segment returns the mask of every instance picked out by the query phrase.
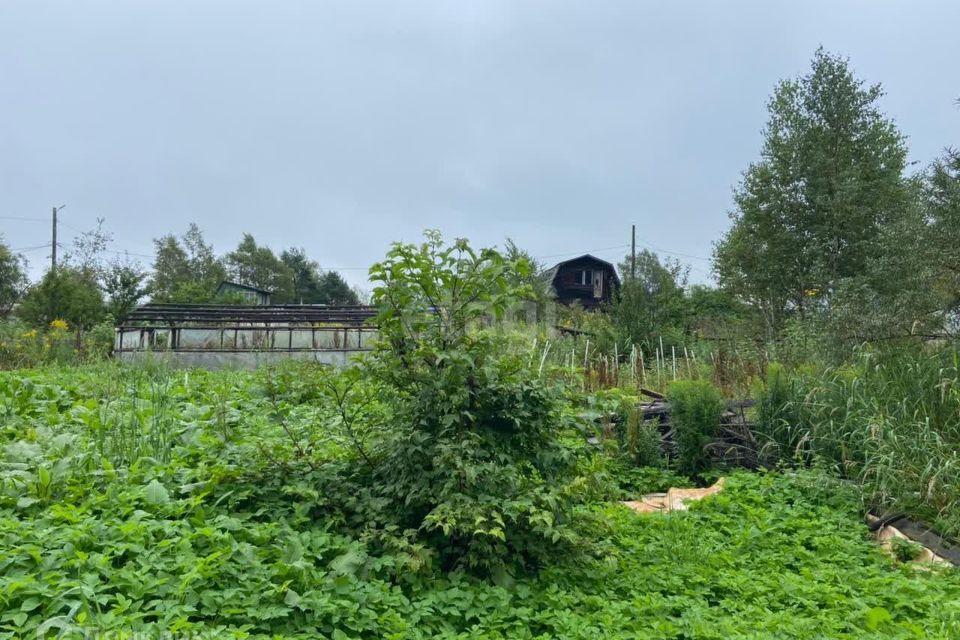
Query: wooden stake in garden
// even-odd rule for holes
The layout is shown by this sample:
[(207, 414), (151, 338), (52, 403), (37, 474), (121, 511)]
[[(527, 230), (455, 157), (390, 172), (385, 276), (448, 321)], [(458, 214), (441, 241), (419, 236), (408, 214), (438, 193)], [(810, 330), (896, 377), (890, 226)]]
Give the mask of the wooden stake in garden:
[(547, 339), (543, 352), (538, 371), (538, 376), (542, 376), (544, 365), (551, 348), (551, 342)]
[(658, 387), (662, 386), (662, 372), (661, 357), (661, 353), (658, 347), (655, 351), (656, 367), (657, 385)]
[(585, 392), (589, 390), (589, 384), (590, 372), (588, 367), (589, 339), (589, 337), (586, 342), (584, 355), (583, 372), (583, 387)]
[(614, 366), (614, 378), (617, 386), (619, 386), (620, 381), (619, 376), (619, 365), (618, 346), (616, 342), (614, 344), (614, 354), (613, 358)]

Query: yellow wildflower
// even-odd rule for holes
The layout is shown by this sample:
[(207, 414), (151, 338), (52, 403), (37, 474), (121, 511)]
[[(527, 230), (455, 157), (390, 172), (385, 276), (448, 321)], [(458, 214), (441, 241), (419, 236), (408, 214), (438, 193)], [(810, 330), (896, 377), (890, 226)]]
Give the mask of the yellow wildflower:
[(51, 329), (67, 331), (69, 327), (68, 323), (64, 320), (60, 319), (55, 319), (49, 323)]

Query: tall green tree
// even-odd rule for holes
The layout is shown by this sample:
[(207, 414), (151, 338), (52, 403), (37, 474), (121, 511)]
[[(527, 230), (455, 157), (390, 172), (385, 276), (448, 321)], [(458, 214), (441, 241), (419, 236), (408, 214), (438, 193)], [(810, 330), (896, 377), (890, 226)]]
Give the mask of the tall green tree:
[(107, 269), (104, 257), (113, 238), (112, 234), (104, 228), (105, 218), (98, 218), (95, 228), (82, 232), (73, 239), (72, 246), (64, 255), (61, 264), (77, 268), (87, 272), (100, 279)]
[(925, 211), (930, 223), (929, 244), (932, 259), (936, 264), (939, 270), (936, 288), (942, 294), (944, 311), (953, 319), (954, 326), (960, 311), (960, 151), (948, 148), (943, 156), (934, 162), (927, 173), (924, 186), (924, 199)]
[(106, 311), (99, 283), (91, 270), (80, 267), (64, 266), (48, 271), (40, 281), (32, 287), (23, 298), (17, 315), (36, 328), (46, 328), (54, 320), (64, 320), (79, 333), (88, 329), (104, 318)]
[(619, 340), (627, 345), (637, 345), (651, 352), (663, 341), (665, 345), (682, 344), (686, 314), (686, 303), (684, 291), (688, 278), (688, 270), (677, 261), (662, 261), (654, 252), (643, 250), (636, 257), (636, 268), (632, 269), (631, 255), (618, 265), (621, 276), (621, 289), (610, 309), (612, 320), (617, 331)]
[(814, 55), (810, 71), (798, 79), (781, 81), (768, 104), (769, 113), (760, 160), (748, 168), (736, 193), (732, 228), (716, 246), (714, 268), (720, 283), (762, 311), (770, 334), (776, 333), (792, 313), (802, 317), (812, 311), (828, 309), (835, 291), (844, 279), (855, 278), (888, 247), (880, 239), (885, 225), (898, 224), (911, 206), (912, 190), (904, 176), (906, 145), (894, 122), (882, 114), (877, 104), (883, 93), (880, 85), (867, 86), (853, 75), (847, 60), (819, 49)]
[(335, 271), (324, 271), (321, 277), (319, 295), (316, 301), (317, 304), (340, 305), (354, 305), (359, 304), (359, 299), (356, 292), (353, 290), (339, 273)]
[(0, 238), (0, 317), (5, 317), (22, 296), (28, 285), (25, 269), (25, 262), (22, 256), (13, 252)]
[(206, 302), (212, 299), (218, 285), (225, 277), (226, 273), (221, 261), (215, 254), (211, 245), (205, 242), (200, 228), (195, 224), (191, 224), (185, 233), (179, 237), (169, 234), (154, 240), (155, 248), (155, 257), (153, 267), (153, 275), (150, 286), (152, 298), (155, 302)]
[(736, 339), (740, 337), (751, 337), (755, 334), (753, 323), (755, 316), (748, 307), (728, 290), (700, 284), (691, 286), (686, 292), (686, 332), (694, 337), (707, 339), (718, 338)]
[(148, 293), (147, 280), (147, 274), (136, 262), (125, 262), (115, 261), (105, 269), (101, 278), (101, 286), (107, 297), (107, 310), (115, 321), (121, 321), (131, 312)]
[(245, 233), (236, 249), (226, 255), (224, 261), (228, 275), (235, 282), (264, 289), (273, 292), (273, 301), (279, 303), (294, 302), (293, 281), (294, 275), (291, 269), (266, 246), (258, 245), (252, 234)]
[(290, 248), (281, 253), (280, 260), (289, 271), (291, 280), (291, 302), (303, 304), (353, 305), (360, 303), (359, 297), (337, 271), (323, 271), (317, 262), (310, 259), (303, 248)]
[(148, 292), (147, 281), (148, 275), (137, 262), (127, 257), (108, 260), (105, 255), (112, 250), (108, 249), (113, 240), (112, 234), (103, 228), (105, 219), (99, 218), (95, 227), (76, 236), (73, 241), (72, 247), (63, 257), (62, 265), (84, 273), (84, 280), (97, 282), (106, 298), (105, 303), (105, 310), (117, 321), (124, 319)]
[(517, 265), (511, 268), (510, 277), (514, 284), (521, 287), (523, 297), (526, 303), (532, 303), (534, 307), (533, 318), (527, 312), (525, 304), (520, 314), (528, 319), (540, 321), (546, 317), (546, 310), (552, 299), (550, 283), (542, 276), (547, 266), (536, 259), (526, 250), (518, 246), (509, 236), (505, 243), (503, 255), (510, 265)]
[(300, 304), (315, 304), (322, 297), (321, 288), (321, 272), (317, 263), (309, 259), (303, 248), (290, 248), (281, 252), (280, 259), (290, 272), (292, 281), (292, 302)]
[(846, 358), (852, 344), (905, 337), (912, 335), (939, 333), (943, 326), (943, 298), (934, 286), (941, 274), (930, 239), (930, 230), (925, 212), (919, 201), (920, 185), (914, 180), (911, 185), (916, 196), (906, 205), (899, 215), (886, 223), (874, 239), (874, 252), (858, 274), (840, 279), (834, 291), (828, 313), (819, 314), (828, 342), (825, 347), (837, 349), (834, 359)]

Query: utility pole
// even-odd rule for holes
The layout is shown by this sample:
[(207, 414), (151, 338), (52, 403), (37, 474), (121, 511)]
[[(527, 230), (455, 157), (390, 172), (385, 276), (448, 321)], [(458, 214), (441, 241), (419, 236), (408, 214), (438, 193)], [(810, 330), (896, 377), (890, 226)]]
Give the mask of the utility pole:
[(636, 276), (636, 245), (635, 224), (631, 226), (631, 237), (632, 235), (631, 244), (631, 280), (635, 280)]
[(52, 213), (52, 231), (51, 254), (51, 271), (56, 270), (57, 262), (57, 208), (53, 206)]
[(62, 205), (59, 207), (52, 207), (52, 230), (51, 253), (51, 270), (56, 270), (57, 264), (57, 217), (58, 211), (63, 209), (66, 205)]

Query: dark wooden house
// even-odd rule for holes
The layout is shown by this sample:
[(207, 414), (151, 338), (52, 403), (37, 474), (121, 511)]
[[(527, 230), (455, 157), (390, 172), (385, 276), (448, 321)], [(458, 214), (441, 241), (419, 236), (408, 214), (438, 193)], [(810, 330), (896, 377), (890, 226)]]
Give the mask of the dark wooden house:
[(224, 295), (235, 296), (242, 298), (252, 305), (270, 305), (272, 292), (267, 290), (249, 285), (223, 280), (219, 285), (215, 293), (218, 296)]
[(615, 268), (611, 263), (588, 254), (561, 262), (545, 272), (544, 277), (551, 287), (556, 301), (565, 304), (577, 303), (588, 309), (597, 309), (603, 304), (611, 301), (620, 284)]

